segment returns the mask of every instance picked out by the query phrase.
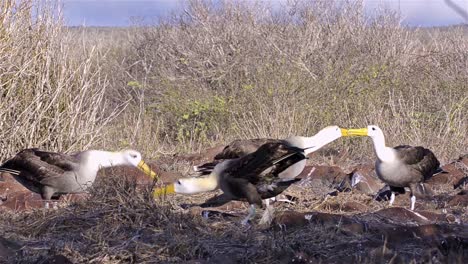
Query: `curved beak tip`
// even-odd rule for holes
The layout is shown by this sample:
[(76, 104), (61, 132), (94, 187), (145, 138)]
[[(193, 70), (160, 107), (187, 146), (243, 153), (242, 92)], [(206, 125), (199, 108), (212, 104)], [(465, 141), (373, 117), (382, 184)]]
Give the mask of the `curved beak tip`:
[(156, 188), (153, 193), (154, 196), (161, 196), (163, 195), (175, 193), (175, 191), (174, 184), (171, 184), (161, 188)]
[(349, 136), (349, 132), (348, 129), (340, 128), (341, 132), (341, 136)]
[(138, 168), (153, 179), (157, 177), (157, 174), (153, 171), (151, 169), (143, 160), (139, 162), (138, 167)]

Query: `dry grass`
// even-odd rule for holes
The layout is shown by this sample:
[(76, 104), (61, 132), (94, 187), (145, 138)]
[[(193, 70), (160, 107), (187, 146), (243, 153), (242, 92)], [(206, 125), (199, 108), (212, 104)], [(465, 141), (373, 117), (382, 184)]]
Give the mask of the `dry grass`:
[[(291, 135), (311, 135), (324, 126), (335, 124), (347, 127), (358, 127), (376, 123), (383, 128), (389, 145), (406, 144), (423, 145), (432, 149), (443, 162), (453, 159), (468, 149), (467, 129), (468, 89), (466, 27), (455, 27), (446, 29), (411, 29), (400, 27), (396, 15), (384, 12), (375, 20), (363, 19), (361, 3), (342, 3), (344, 12), (325, 1), (313, 5), (299, 1), (275, 13), (260, 3), (222, 1), (218, 6), (208, 2), (190, 1), (184, 13), (175, 15), (158, 26), (128, 29), (122, 36), (118, 49), (126, 53), (116, 55), (121, 64), (123, 86), (113, 86), (120, 91), (131, 91), (134, 97), (133, 111), (127, 112), (124, 119), (137, 124), (149, 122), (148, 126), (136, 125), (130, 137), (133, 144), (144, 147), (146, 139), (170, 146), (169, 151), (197, 151), (204, 147), (238, 138), (267, 137), (281, 138)], [(343, 141), (334, 144), (337, 148), (348, 149), (356, 161), (373, 155), (368, 141)]]
[[(64, 31), (60, 15), (55, 13), (56, 6), (40, 5), (34, 1), (2, 1), (0, 19), (0, 87), (0, 141), (2, 146), (0, 156), (5, 158), (26, 147), (37, 147), (52, 150), (70, 151), (89, 147), (102, 136), (101, 131), (119, 112), (119, 108), (109, 109), (104, 98), (108, 84), (108, 78), (101, 73), (103, 55), (93, 46), (88, 46), (79, 51), (75, 48), (79, 39), (68, 37)], [(37, 19), (31, 18), (31, 13), (37, 13)]]
[[(291, 263), (291, 261), (335, 263), (352, 260), (364, 263), (373, 263), (381, 261), (389, 261), (394, 257), (398, 263), (413, 261), (420, 263), (427, 261), (452, 261), (452, 263), (463, 263), (463, 251), (456, 247), (447, 249), (448, 253), (444, 253), (439, 240), (449, 241), (454, 235), (449, 232), (445, 234), (446, 238), (428, 239), (410, 238), (401, 243), (396, 240), (384, 240), (385, 233), (379, 229), (389, 225), (396, 231), (401, 223), (391, 225), (382, 219), (375, 216), (357, 216), (343, 214), (339, 209), (315, 208), (314, 212), (342, 213), (342, 220), (330, 219), (331, 222), (314, 222), (299, 228), (290, 228), (285, 230), (267, 229), (254, 226), (248, 230), (239, 225), (240, 217), (226, 217), (205, 219), (195, 212), (183, 210), (175, 204), (178, 198), (167, 197), (161, 200), (154, 200), (149, 193), (150, 186), (139, 186), (132, 180), (124, 180), (114, 174), (102, 177), (86, 200), (70, 204), (57, 210), (41, 210), (12, 214), (7, 213), (0, 216), (1, 221), (10, 221), (10, 225), (0, 225), (0, 232), (3, 237), (22, 245), (14, 259), (19, 263), (28, 263), (44, 261), (54, 255), (63, 255), (75, 263), (182, 263), (188, 261), (196, 261), (205, 263)], [(355, 232), (349, 223), (368, 228), (365, 232)], [(192, 203), (200, 199), (207, 199), (203, 197), (185, 197), (184, 200)], [(348, 199), (361, 200), (351, 194), (345, 194), (340, 203)], [(295, 205), (288, 209), (280, 207), (276, 210), (298, 210)], [(300, 199), (315, 199), (315, 196), (305, 196)], [(447, 226), (456, 230), (462, 227)], [(437, 227), (444, 231), (444, 224)], [(308, 212), (312, 208), (303, 208)], [(461, 240), (464, 235), (459, 234)]]
[[(110, 148), (136, 147), (149, 156), (178, 152), (190, 152), (237, 138), (269, 137), (282, 138), (291, 135), (311, 135), (324, 126), (335, 124), (345, 127), (358, 127), (376, 123), (384, 129), (389, 145), (405, 144), (422, 145), (431, 148), (444, 163), (468, 150), (467, 128), (468, 88), (466, 27), (455, 27), (444, 29), (410, 29), (401, 27), (395, 14), (384, 12), (373, 20), (364, 18), (361, 3), (342, 3), (341, 8), (324, 1), (314, 4), (293, 0), (285, 7), (274, 12), (264, 3), (221, 1), (219, 5), (198, 1), (189, 1), (184, 12), (162, 21), (158, 26), (122, 29), (102, 28), (63, 28), (53, 6), (36, 7), (32, 1), (22, 1), (12, 23), (13, 0), (3, 3), (1, 46), (2, 66), (1, 82), (3, 87), (0, 137), (4, 146), (0, 155), (5, 158), (26, 145), (58, 150), (74, 150), (90, 146)], [(331, 147), (347, 150), (350, 158), (358, 161), (373, 156), (369, 140), (340, 140)], [(33, 10), (42, 14), (41, 19), (32, 22), (28, 14)]]

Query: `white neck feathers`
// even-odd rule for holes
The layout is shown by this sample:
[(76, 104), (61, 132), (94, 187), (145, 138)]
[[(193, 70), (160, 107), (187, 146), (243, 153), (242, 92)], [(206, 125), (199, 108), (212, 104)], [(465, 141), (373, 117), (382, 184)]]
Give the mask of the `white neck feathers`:
[[(211, 174), (205, 177), (195, 178), (191, 178), (181, 179), (180, 182), (181, 180), (183, 187), (184, 185), (183, 190), (179, 190), (180, 193), (192, 194), (197, 193), (212, 191), (218, 188), (218, 178), (216, 174), (215, 173), (211, 173)], [(177, 187), (176, 188), (176, 192), (178, 192)]]
[(383, 134), (379, 134), (371, 137), (373, 141), (375, 151), (377, 156), (380, 161), (385, 163), (387, 162), (391, 162), (395, 161), (396, 157), (396, 153), (394, 149), (385, 145), (385, 139)]
[(285, 140), (293, 146), (301, 148), (308, 148), (304, 150), (305, 155), (307, 155), (318, 150), (324, 146), (337, 139), (339, 137), (333, 137), (335, 136), (325, 133), (319, 133), (311, 137), (308, 137), (294, 136), (287, 139)]
[(120, 165), (124, 165), (128, 163), (124, 158), (119, 152), (112, 152), (96, 150), (91, 150), (93, 151), (88, 151), (85, 155), (86, 161), (82, 164), (88, 169), (96, 172), (101, 168), (106, 168)]

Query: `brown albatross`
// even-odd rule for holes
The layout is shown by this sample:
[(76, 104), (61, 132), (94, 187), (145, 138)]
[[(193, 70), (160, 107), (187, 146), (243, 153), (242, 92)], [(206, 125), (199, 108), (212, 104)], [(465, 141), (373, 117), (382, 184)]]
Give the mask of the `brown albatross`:
[(277, 140), (263, 144), (254, 152), (235, 159), (227, 159), (217, 164), (208, 176), (204, 177), (180, 179), (173, 184), (155, 190), (153, 195), (158, 196), (165, 193), (176, 193), (191, 194), (210, 191), (220, 188), (224, 194), (210, 199), (200, 206), (205, 207), (218, 206), (233, 200), (247, 200), (250, 205), (248, 216), (241, 222), (246, 225), (255, 215), (255, 206), (262, 206), (262, 200), (274, 197), (281, 193), (294, 182), (299, 181), (295, 177), (301, 173), (305, 166), (306, 154), (316, 150), (346, 134), (347, 131), (336, 126), (331, 126), (322, 130), (314, 136), (309, 138), (301, 137), (295, 137), (290, 140)]
[(49, 200), (53, 197), (56, 198), (63, 194), (83, 192), (92, 185), (100, 168), (122, 165), (127, 165), (137, 167), (151, 177), (155, 179), (156, 175), (142, 159), (141, 155), (138, 151), (132, 150), (126, 150), (119, 152), (112, 152), (96, 150), (89, 150), (69, 155), (70, 154), (42, 151), (34, 148), (32, 149), (24, 149), (8, 160), (0, 166), (0, 172), (5, 172), (9, 173), (19, 182), (27, 188), (32, 191), (40, 194), (44, 200)]
[(348, 136), (368, 136), (372, 139), (377, 158), (375, 165), (377, 176), (384, 182), (389, 185), (391, 192), (390, 205), (393, 204), (395, 197), (395, 190), (405, 187), (410, 187), (411, 210), (414, 210), (416, 198), (414, 193), (419, 185), (436, 173), (441, 171), (439, 162), (431, 150), (420, 146), (415, 147), (406, 145), (401, 145), (393, 148), (385, 146), (385, 138), (382, 130), (378, 126), (370, 125), (366, 128), (348, 130)]
[[(215, 156), (213, 161), (196, 166), (193, 167), (194, 170), (202, 175), (206, 175), (211, 173), (216, 165), (226, 160), (240, 158), (256, 151), (262, 144), (271, 143), (283, 142), (288, 145), (299, 148), (304, 148), (304, 155), (306, 156), (311, 153), (316, 151), (324, 146), (341, 137), (346, 130), (342, 129), (337, 126), (329, 126), (324, 128), (314, 135), (310, 137), (296, 136), (292, 136), (285, 139), (274, 139), (266, 138), (234, 140), (229, 144), (219, 153)], [(306, 164), (305, 160), (293, 165), (295, 166), (289, 170), (295, 170), (297, 174), (296, 176), (303, 170)]]

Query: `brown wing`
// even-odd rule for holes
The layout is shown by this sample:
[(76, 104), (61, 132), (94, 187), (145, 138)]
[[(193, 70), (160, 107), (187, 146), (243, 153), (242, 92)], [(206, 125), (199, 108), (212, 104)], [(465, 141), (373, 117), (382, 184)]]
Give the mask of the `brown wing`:
[(37, 149), (24, 149), (15, 156), (0, 166), (0, 168), (19, 171), (19, 178), (25, 181), (40, 183), (45, 179), (53, 177), (60, 177), (67, 171), (75, 170), (78, 166), (78, 159), (74, 156), (70, 156), (65, 154), (41, 151)]
[(425, 148), (420, 146), (414, 147), (406, 145), (402, 145), (394, 148), (397, 152), (400, 159), (406, 164), (423, 175), (425, 181), (432, 176), (436, 172), (440, 165), (440, 163), (435, 156), (433, 152)]
[(248, 179), (248, 181), (255, 184), (260, 181), (272, 181), (277, 178), (279, 173), (283, 171), (290, 166), (306, 158), (302, 150), (298, 148), (292, 147), (280, 141), (278, 142), (267, 143), (263, 145), (256, 151), (239, 159), (231, 166), (223, 172), (227, 174), (231, 177)]
[(272, 139), (262, 138), (260, 139), (237, 140), (235, 140), (225, 147), (222, 152), (218, 153), (214, 158), (215, 160), (224, 159), (231, 159), (240, 158), (254, 152), (261, 146), (267, 143), (280, 142), (276, 139)]
[(78, 169), (80, 160), (79, 161), (78, 155), (72, 155), (61, 153), (42, 151), (35, 149), (34, 152), (36, 156), (40, 158), (41, 161), (45, 162), (51, 166), (54, 166), (60, 168), (65, 171), (70, 171)]

